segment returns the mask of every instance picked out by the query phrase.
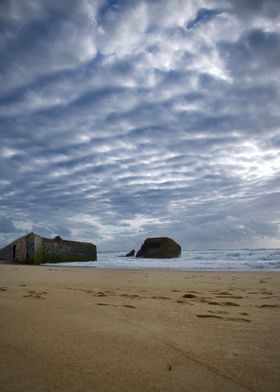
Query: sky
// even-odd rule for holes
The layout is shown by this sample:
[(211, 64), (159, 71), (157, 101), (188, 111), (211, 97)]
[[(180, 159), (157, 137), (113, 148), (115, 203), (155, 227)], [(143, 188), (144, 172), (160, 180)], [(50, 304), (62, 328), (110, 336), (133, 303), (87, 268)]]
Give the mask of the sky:
[(60, 236), (64, 238), (95, 243), (99, 251), (138, 249), (145, 238), (153, 236), (168, 236), (180, 243), (183, 249), (246, 248), (280, 247), (280, 2), (275, 0), (11, 0), (0, 1), (0, 246), (4, 246), (18, 237), (32, 231), (46, 237)]

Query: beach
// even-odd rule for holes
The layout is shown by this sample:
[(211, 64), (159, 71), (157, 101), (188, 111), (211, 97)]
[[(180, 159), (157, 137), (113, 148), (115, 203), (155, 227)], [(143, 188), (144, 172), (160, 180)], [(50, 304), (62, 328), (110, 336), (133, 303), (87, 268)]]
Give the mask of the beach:
[(210, 271), (194, 271), (107, 269), (1, 264), (0, 269), (0, 390), (4, 392), (27, 391), (124, 391), (225, 391), (229, 392), (255, 391), (272, 392), (280, 389), (280, 271)]

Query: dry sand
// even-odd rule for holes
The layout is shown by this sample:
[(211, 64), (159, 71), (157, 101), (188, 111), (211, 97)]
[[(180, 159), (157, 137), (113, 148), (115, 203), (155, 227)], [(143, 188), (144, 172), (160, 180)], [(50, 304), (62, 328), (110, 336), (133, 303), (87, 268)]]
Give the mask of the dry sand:
[(280, 390), (280, 272), (214, 272), (146, 270), (107, 270), (38, 266), (0, 265), (0, 391), (79, 391), (83, 392), (132, 391), (200, 391), (258, 391), (271, 392)]

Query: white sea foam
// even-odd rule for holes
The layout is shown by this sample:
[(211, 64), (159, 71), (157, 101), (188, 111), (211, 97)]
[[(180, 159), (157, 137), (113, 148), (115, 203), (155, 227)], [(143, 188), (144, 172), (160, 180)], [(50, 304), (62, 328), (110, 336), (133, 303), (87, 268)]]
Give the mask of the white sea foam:
[(131, 257), (121, 257), (125, 253), (117, 252), (99, 252), (97, 256), (98, 260), (96, 261), (82, 262), (60, 263), (56, 265), (63, 266), (96, 267), (97, 268), (124, 268), (141, 269), (145, 268), (168, 269), (179, 269), (219, 270), (280, 270), (280, 249), (256, 249), (252, 250), (209, 250), (183, 251), (181, 257), (173, 259), (147, 259)]

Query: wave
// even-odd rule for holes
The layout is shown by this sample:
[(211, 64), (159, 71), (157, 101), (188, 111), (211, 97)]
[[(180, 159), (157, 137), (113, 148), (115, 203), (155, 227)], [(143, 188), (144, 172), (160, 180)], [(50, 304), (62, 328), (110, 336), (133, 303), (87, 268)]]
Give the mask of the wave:
[(118, 257), (124, 255), (126, 252), (100, 252), (97, 257), (97, 261), (70, 263), (59, 263), (60, 266), (71, 266), (105, 268), (135, 268), (140, 269), (144, 268), (169, 269), (177, 269), (184, 270), (188, 269), (211, 270), (280, 270), (280, 249), (255, 249), (253, 250), (245, 249), (239, 250), (213, 250), (209, 251), (201, 250), (183, 251), (180, 258), (172, 259), (146, 259), (131, 257)]

